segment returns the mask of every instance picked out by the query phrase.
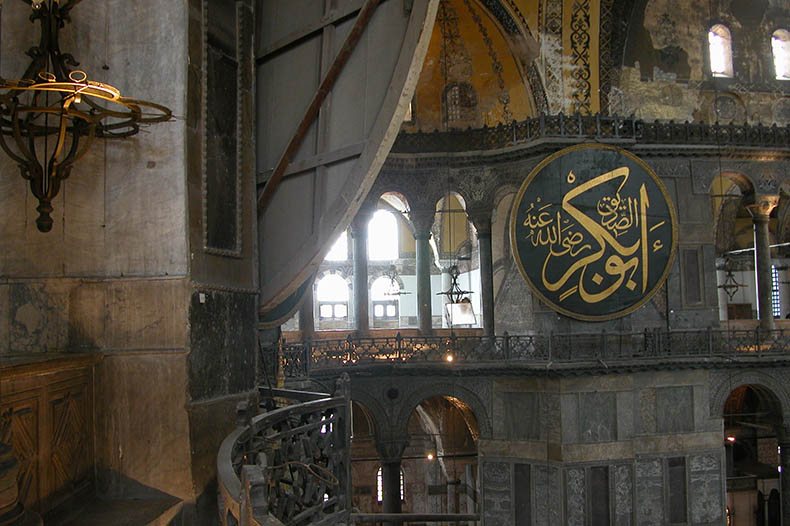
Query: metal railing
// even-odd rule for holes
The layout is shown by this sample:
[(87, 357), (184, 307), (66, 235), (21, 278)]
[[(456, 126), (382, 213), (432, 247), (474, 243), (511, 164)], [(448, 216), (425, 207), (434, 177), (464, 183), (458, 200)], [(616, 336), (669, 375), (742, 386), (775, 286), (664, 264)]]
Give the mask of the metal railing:
[(553, 364), (587, 364), (591, 362), (616, 363), (642, 361), (660, 361), (679, 358), (760, 358), (764, 356), (790, 356), (790, 330), (763, 331), (759, 329), (709, 329), (675, 330), (646, 329), (642, 332), (553, 333), (521, 335), (504, 334), (496, 337), (474, 336), (407, 336), (358, 338), (350, 335), (346, 339), (308, 341), (294, 344), (283, 343), (280, 350), (283, 373), (288, 378), (308, 377), (314, 371), (387, 363), (516, 363), (542, 365)]
[(462, 130), (423, 132), (400, 132), (391, 151), (393, 153), (459, 152), (496, 149), (527, 143), (541, 139), (562, 138), (593, 138), (597, 140), (628, 141), (649, 144), (667, 144), (735, 146), (785, 148), (790, 147), (790, 127), (738, 124), (712, 124), (668, 121), (657, 121), (649, 122), (630, 117), (595, 115), (560, 115), (543, 115), (496, 126)]
[[(244, 415), (239, 426), (222, 442), (217, 458), (220, 523), (224, 526), (256, 526), (265, 525), (305, 526), (312, 523), (327, 526), (348, 521), (351, 510), (350, 451), (350, 404), (348, 375), (338, 380), (334, 395), (278, 389), (261, 389), (267, 411), (247, 421)], [(290, 404), (283, 407), (274, 408), (284, 403)]]

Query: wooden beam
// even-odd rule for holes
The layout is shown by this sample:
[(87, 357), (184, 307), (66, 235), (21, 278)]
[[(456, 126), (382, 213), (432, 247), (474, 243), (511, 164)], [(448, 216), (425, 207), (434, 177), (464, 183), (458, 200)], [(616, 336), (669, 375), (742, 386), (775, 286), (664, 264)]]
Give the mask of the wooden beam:
[(314, 120), (318, 115), (321, 105), (329, 94), (375, 12), (380, 0), (366, 0), (365, 4), (361, 10), (350, 33), (326, 74), (306, 111), (305, 115), (277, 164), (271, 176), (265, 185), (258, 201), (258, 215), (262, 214), (281, 181), (292, 158), (296, 153)]
[[(360, 156), (366, 142), (361, 142), (353, 144), (327, 152), (323, 152), (314, 156), (292, 163), (284, 173), (284, 177), (298, 174), (310, 170), (319, 166), (324, 166)], [(258, 184), (263, 184), (268, 180), (273, 172), (273, 168), (258, 174)]]
[(307, 25), (275, 41), (262, 50), (256, 56), (256, 63), (266, 62), (269, 56), (294, 43), (313, 34), (319, 32), (325, 27), (351, 16), (360, 9), (361, 1), (360, 0), (343, 9), (335, 9), (318, 21)]

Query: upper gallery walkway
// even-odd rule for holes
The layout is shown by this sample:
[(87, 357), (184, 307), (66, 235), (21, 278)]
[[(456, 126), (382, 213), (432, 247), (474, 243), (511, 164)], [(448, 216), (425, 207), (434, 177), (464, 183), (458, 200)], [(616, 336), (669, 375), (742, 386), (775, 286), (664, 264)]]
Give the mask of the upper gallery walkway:
[(437, 374), (524, 374), (536, 370), (557, 374), (600, 374), (604, 369), (609, 372), (660, 368), (709, 367), (760, 367), (790, 361), (790, 320), (776, 320), (776, 331), (760, 330), (757, 319), (722, 322), (722, 327), (669, 330), (656, 328), (635, 332), (588, 332), (566, 333), (551, 332), (514, 335), (504, 334), (493, 337), (483, 336), (481, 329), (435, 329), (431, 336), (420, 336), (415, 329), (371, 330), (367, 336), (359, 336), (353, 331), (321, 331), (304, 340), (298, 331), (284, 333), (277, 347), (263, 349), (271, 356), (280, 355), (282, 371), (286, 379), (305, 379), (310, 377), (335, 376), (345, 371), (351, 373), (383, 367), (400, 370), (403, 374), (429, 370)]

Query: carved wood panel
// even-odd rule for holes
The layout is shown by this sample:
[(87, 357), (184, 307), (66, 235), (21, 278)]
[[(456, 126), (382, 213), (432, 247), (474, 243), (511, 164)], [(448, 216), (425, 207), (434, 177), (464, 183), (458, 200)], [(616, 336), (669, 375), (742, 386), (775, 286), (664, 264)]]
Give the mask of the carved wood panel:
[(50, 441), (51, 445), (48, 482), (53, 493), (58, 495), (69, 492), (72, 486), (84, 484), (90, 472), (90, 451), (88, 447), (91, 441), (88, 425), (87, 385), (77, 384), (68, 389), (52, 394), (49, 403), (51, 428)]
[(21, 365), (17, 367), (0, 367), (0, 411), (12, 409), (12, 446), (20, 465), (18, 480), (20, 499), (27, 508), (44, 514), (83, 490), (89, 489), (92, 485), (93, 447), (92, 418), (92, 379), (95, 357), (78, 357), (73, 360)]
[(38, 402), (36, 398), (24, 398), (0, 405), (0, 412), (12, 408), (12, 437), (15, 455), (19, 463), (18, 484), (21, 500), (26, 507), (32, 508), (37, 504), (39, 493), (38, 458), (37, 454), (38, 448)]

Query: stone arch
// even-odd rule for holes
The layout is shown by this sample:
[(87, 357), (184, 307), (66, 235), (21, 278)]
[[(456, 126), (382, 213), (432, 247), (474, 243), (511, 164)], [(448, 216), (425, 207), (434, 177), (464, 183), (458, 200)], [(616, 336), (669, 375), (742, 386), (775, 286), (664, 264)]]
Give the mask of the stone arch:
[(710, 391), (710, 417), (715, 418), (723, 417), (723, 411), (728, 397), (735, 388), (747, 385), (759, 386), (772, 394), (780, 406), (778, 408), (784, 422), (790, 422), (790, 395), (784, 379), (787, 370), (782, 369), (770, 372), (755, 370), (740, 371), (730, 374), (726, 372), (718, 373), (712, 380)]
[(395, 429), (407, 429), (408, 423), (412, 413), (419, 403), (426, 399), (438, 396), (445, 396), (455, 398), (465, 403), (471, 410), (478, 424), (480, 438), (492, 438), (492, 424), (484, 403), (474, 391), (456, 383), (444, 382), (423, 383), (407, 396), (402, 403), (395, 422)]
[(754, 194), (756, 186), (749, 176), (742, 173), (728, 170), (722, 170), (718, 175), (719, 175), (732, 181), (740, 190), (742, 195)]
[[(754, 185), (748, 177), (741, 173), (725, 170), (713, 178), (710, 184), (709, 192), (714, 208), (714, 232), (717, 255), (736, 248), (736, 217), (742, 206), (745, 196), (754, 195)], [(733, 184), (729, 188), (725, 188), (722, 183), (717, 185), (717, 181), (727, 181)]]
[(358, 382), (351, 382), (351, 400), (363, 406), (368, 412), (373, 421), (375, 438), (378, 439), (382, 434), (381, 426), (386, 424), (389, 420), (386, 409), (381, 404), (379, 400), (365, 389), (359, 387)]
[(790, 196), (782, 189), (779, 193), (780, 197), (776, 212), (776, 217), (777, 215), (775, 238), (777, 243), (784, 243), (790, 241)]
[[(374, 282), (383, 277), (389, 277), (387, 274), (390, 269), (396, 265), (391, 265), (387, 268), (381, 267), (374, 267), (373, 269), (369, 269), (368, 280), (368, 289), (370, 289)], [(400, 274), (395, 275), (395, 280), (401, 289), (405, 289), (405, 285)]]
[(513, 201), (517, 194), (517, 188), (513, 185), (506, 185), (499, 188), (495, 197), (492, 213), (492, 251), (495, 303), (506, 281), (506, 277), (513, 262), (510, 243), (510, 217)]
[(452, 231), (457, 242), (460, 234), (465, 234), (465, 240), (452, 244), (453, 240), (449, 240), (451, 244), (447, 250), (451, 253), (457, 253), (465, 243), (471, 238), (468, 226), (471, 221), (467, 207), (468, 200), (462, 193), (457, 190), (450, 189), (441, 196), (434, 202), (435, 216), (432, 231), (436, 245), (435, 249), (439, 252), (434, 254), (436, 260), (441, 258), (445, 241), (445, 224), (448, 224), (448, 235), (452, 225), (446, 221), (454, 221), (458, 215), (446, 212), (448, 205), (446, 199), (451, 196), (455, 198), (464, 212), (464, 232)]

